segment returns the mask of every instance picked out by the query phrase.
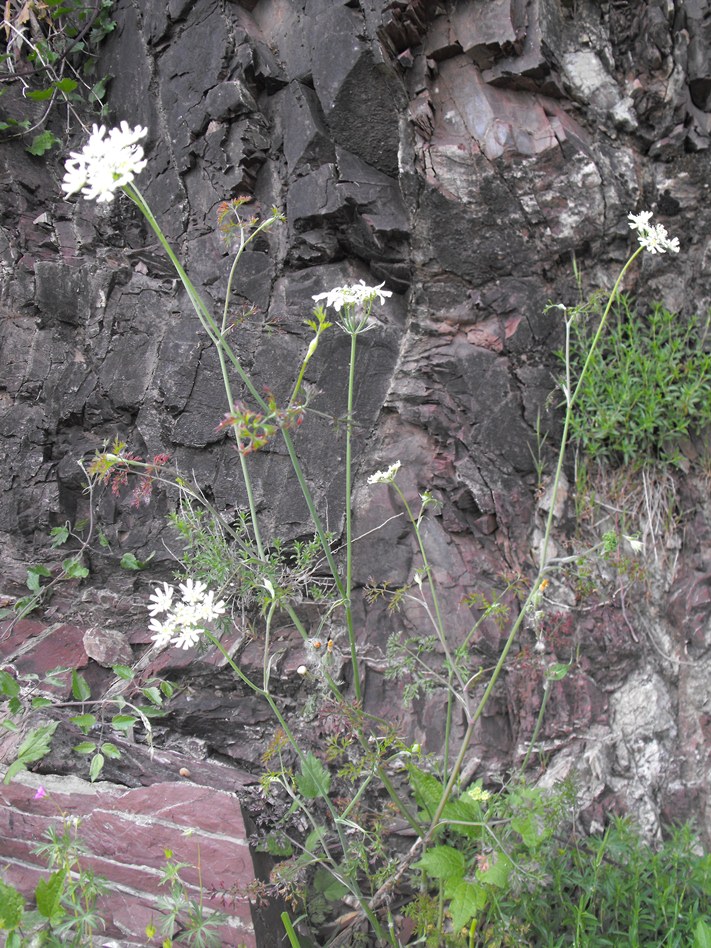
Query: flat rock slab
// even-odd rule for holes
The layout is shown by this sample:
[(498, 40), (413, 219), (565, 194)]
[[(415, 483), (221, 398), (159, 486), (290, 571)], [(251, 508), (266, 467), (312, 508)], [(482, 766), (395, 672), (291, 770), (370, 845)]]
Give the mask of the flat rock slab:
[[(108, 782), (89, 783), (73, 776), (59, 777), (22, 773), (9, 785), (0, 787), (0, 868), (3, 879), (31, 898), (38, 880), (49, 875), (46, 865), (33, 851), (50, 825), (61, 830), (63, 818), (79, 817), (78, 836), (88, 852), (80, 861), (108, 882), (109, 891), (99, 899), (98, 910), (107, 925), (101, 936), (122, 946), (162, 944), (159, 898), (169, 894), (169, 888), (160, 885), (167, 849), (172, 851), (174, 861), (188, 864), (180, 873), (188, 898), (202, 903), (205, 910), (223, 912), (229, 919), (219, 930), (220, 943), (227, 948), (257, 948), (248, 898), (242, 894), (255, 879), (239, 800), (234, 793), (194, 784), (167, 782), (130, 790)], [(147, 938), (146, 927), (152, 923), (158, 931), (153, 939)], [(34, 799), (40, 784), (46, 791), (46, 797)]]

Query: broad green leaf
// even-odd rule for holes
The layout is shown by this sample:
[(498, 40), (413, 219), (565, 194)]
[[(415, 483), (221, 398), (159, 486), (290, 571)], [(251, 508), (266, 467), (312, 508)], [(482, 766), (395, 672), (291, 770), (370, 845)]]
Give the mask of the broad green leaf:
[(37, 909), (44, 918), (50, 919), (54, 917), (60, 909), (60, 900), (63, 890), (66, 876), (65, 871), (60, 869), (54, 872), (47, 880), (41, 879), (38, 883), (35, 890), (35, 897)]
[(9, 697), (17, 697), (20, 693), (20, 686), (18, 681), (10, 674), (4, 670), (0, 670), (0, 693), (8, 696)]
[(694, 931), (694, 939), (693, 948), (711, 948), (711, 925), (702, 919), (699, 919)]
[(315, 892), (322, 894), (327, 901), (338, 901), (349, 892), (348, 888), (331, 874), (328, 870), (322, 866), (317, 869), (313, 882), (313, 888)]
[(90, 769), (90, 781), (93, 782), (98, 778), (104, 765), (105, 759), (101, 753), (97, 753), (91, 760)]
[(443, 809), (442, 820), (451, 820), (456, 821), (448, 825), (448, 830), (470, 837), (477, 837), (481, 835), (482, 830), (480, 825), (482, 821), (482, 813), (480, 803), (463, 797), (448, 802)]
[(433, 775), (424, 772), (415, 767), (411, 767), (408, 771), (409, 779), (418, 805), (427, 812), (428, 816), (433, 816), (441, 800), (444, 788), (440, 781)]
[(163, 679), (160, 683), (159, 687), (164, 696), (168, 698), (172, 697), (175, 689), (173, 684), (170, 682)]
[(19, 732), (19, 726), (13, 721), (9, 719), (5, 719), (0, 721), (0, 725), (7, 730), (13, 732)]
[(313, 753), (309, 753), (302, 761), (300, 774), (295, 774), (295, 782), (302, 795), (307, 799), (314, 799), (320, 796), (327, 797), (330, 787), (330, 774), (323, 764)]
[(419, 861), (413, 864), (415, 868), (421, 868), (432, 878), (444, 881), (463, 877), (467, 869), (465, 857), (459, 850), (447, 845), (441, 845), (426, 851)]
[(496, 852), (489, 855), (489, 868), (477, 870), (476, 876), (479, 881), (498, 888), (506, 888), (512, 867), (510, 859), (503, 852)]
[[(18, 773), (26, 769), (24, 761), (18, 758), (9, 766), (3, 779), (3, 783), (7, 785), (11, 782), (14, 776)], [(0, 913), (1, 915), (1, 908)]]
[(135, 571), (139, 571), (148, 568), (154, 556), (153, 553), (149, 555), (145, 561), (140, 560), (131, 552), (127, 552), (122, 557), (120, 561), (120, 566), (126, 570)]
[(138, 719), (136, 716), (127, 714), (117, 714), (112, 719), (111, 724), (114, 729), (121, 731), (125, 731), (136, 725)]
[(451, 914), (454, 931), (458, 932), (472, 920), (486, 905), (487, 895), (483, 888), (462, 879), (451, 889), (447, 888), (447, 895), (451, 900), (449, 908)]
[(50, 530), (50, 546), (53, 548), (63, 545), (69, 539), (70, 533), (68, 526), (65, 523), (64, 525), (55, 527)]
[(125, 665), (112, 666), (112, 670), (115, 675), (123, 680), (130, 681), (134, 678), (134, 673), (133, 669)]
[(20, 926), (24, 909), (24, 899), (20, 892), (12, 887), (0, 882), (0, 930), (11, 931)]
[(571, 666), (569, 664), (557, 663), (548, 668), (546, 671), (546, 676), (549, 680), (556, 681), (565, 678), (569, 671)]
[(78, 86), (78, 82), (66, 77), (55, 81), (53, 84), (58, 91), (65, 93), (73, 92)]
[(93, 753), (96, 749), (96, 744), (91, 741), (83, 741), (73, 747), (74, 751), (79, 754), (88, 754)]
[(90, 687), (82, 675), (80, 675), (74, 668), (71, 673), (72, 693), (74, 699), (81, 702), (88, 700), (91, 696), (91, 691)]
[(56, 145), (60, 144), (60, 140), (52, 133), (48, 131), (44, 131), (34, 136), (30, 145), (26, 147), (26, 151), (31, 154), (38, 157), (44, 154)]
[(84, 734), (88, 733), (89, 729), (95, 725), (96, 721), (95, 715), (87, 713), (71, 717), (69, 720), (83, 731)]
[(117, 746), (110, 742), (105, 742), (101, 744), (100, 751), (106, 758), (113, 759), (119, 759), (121, 756), (121, 752)]
[(41, 587), (40, 578), (43, 577), (48, 578), (52, 575), (49, 569), (45, 565), (38, 564), (28, 568), (27, 573), (26, 585), (32, 592), (38, 592)]
[(65, 559), (62, 563), (62, 567), (65, 573), (68, 578), (82, 579), (89, 575), (89, 569), (81, 563), (81, 559), (75, 556)]
[(511, 821), (511, 827), (521, 835), (524, 844), (530, 850), (534, 850), (546, 839), (549, 834), (542, 831), (541, 822), (534, 813), (529, 812), (524, 814), (520, 814), (514, 817)]
[(38, 709), (53, 705), (53, 703), (50, 699), (42, 697), (37, 697), (32, 699), (31, 704), (32, 709)]
[(162, 704), (162, 698), (160, 690), (154, 686), (149, 686), (141, 689), (142, 694), (151, 701), (154, 705), (159, 706)]
[(54, 91), (53, 87), (40, 90), (33, 90), (26, 93), (24, 97), (36, 101), (44, 101), (52, 98)]

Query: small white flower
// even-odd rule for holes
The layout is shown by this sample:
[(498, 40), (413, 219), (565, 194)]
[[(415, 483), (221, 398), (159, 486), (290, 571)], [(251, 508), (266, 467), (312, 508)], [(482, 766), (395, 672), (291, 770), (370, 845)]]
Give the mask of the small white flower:
[(80, 152), (71, 152), (65, 164), (66, 173), (61, 186), (68, 196), (79, 191), (88, 199), (95, 199), (99, 202), (109, 202), (113, 200), (116, 190), (131, 182), (146, 166), (143, 149), (138, 142), (147, 135), (147, 129), (140, 126), (131, 129), (126, 121), (122, 121), (119, 128), (112, 128), (106, 137), (106, 127), (94, 125), (87, 143)]
[(174, 591), (173, 587), (168, 585), (167, 583), (163, 583), (163, 589), (157, 586), (150, 598), (150, 604), (148, 608), (149, 615), (154, 616), (167, 611), (171, 609)]
[(334, 288), (328, 292), (316, 295), (311, 298), (317, 303), (325, 300), (325, 308), (331, 307), (339, 313), (343, 307), (349, 307), (366, 304), (372, 304), (377, 298), (383, 304), (386, 297), (392, 296), (392, 292), (383, 290), (384, 282), (374, 287), (367, 286), (361, 279), (358, 284)]
[(645, 231), (649, 229), (649, 223), (653, 215), (651, 211), (643, 211), (636, 215), (631, 213), (628, 215), (629, 225), (632, 230)]
[(159, 649), (163, 649), (168, 645), (175, 634), (176, 630), (176, 625), (173, 618), (169, 617), (166, 621), (161, 622), (156, 618), (151, 619), (149, 626), (150, 631), (154, 633), (153, 637), (154, 647)]
[(184, 603), (195, 605), (199, 604), (202, 600), (207, 590), (206, 584), (200, 581), (194, 581), (189, 577), (184, 584), (179, 584), (179, 588), (181, 592)]
[(392, 483), (394, 480), (401, 466), (401, 462), (397, 461), (384, 471), (377, 471), (368, 478), (368, 484)]
[(665, 227), (661, 224), (651, 225), (652, 213), (648, 211), (643, 211), (638, 214), (628, 214), (629, 227), (638, 232), (638, 240), (642, 247), (652, 254), (662, 254), (666, 252), (679, 253), (680, 249), (678, 238), (670, 238)]
[(302, 664), (303, 665), (298, 666), (296, 670), (296, 673), (302, 677), (306, 675), (308, 671), (307, 666)]
[(221, 600), (216, 603), (214, 601), (214, 591), (208, 591), (205, 595), (201, 603), (197, 605), (197, 612), (201, 620), (208, 622), (213, 621), (226, 612), (226, 605), (225, 601)]
[(627, 542), (632, 550), (633, 553), (638, 553), (643, 552), (644, 548), (644, 543), (639, 538), (630, 536), (624, 535), (624, 538)]
[(204, 633), (204, 629), (198, 627), (186, 626), (181, 629), (172, 639), (172, 644), (179, 648), (186, 650), (192, 647), (198, 642), (200, 635)]

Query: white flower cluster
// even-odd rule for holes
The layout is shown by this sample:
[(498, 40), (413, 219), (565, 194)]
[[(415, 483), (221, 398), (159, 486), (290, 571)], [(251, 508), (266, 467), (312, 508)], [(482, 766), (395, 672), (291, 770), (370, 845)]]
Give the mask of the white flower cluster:
[(383, 304), (386, 297), (391, 297), (393, 292), (383, 290), (384, 283), (374, 287), (367, 286), (361, 279), (358, 284), (354, 284), (350, 286), (337, 287), (325, 293), (319, 294), (312, 297), (317, 304), (325, 299), (325, 308), (331, 307), (339, 313), (343, 307), (353, 307), (357, 305), (372, 304), (377, 298)]
[(665, 227), (661, 224), (651, 225), (652, 212), (643, 211), (638, 214), (629, 213), (628, 218), (630, 228), (637, 231), (639, 243), (648, 251), (653, 254), (666, 252), (679, 253), (680, 249), (678, 237), (670, 238)]
[(401, 462), (397, 461), (384, 471), (377, 471), (368, 478), (368, 484), (392, 483), (394, 480), (401, 466)]
[(106, 138), (106, 127), (94, 125), (91, 136), (81, 152), (71, 152), (70, 157), (65, 163), (66, 172), (62, 186), (67, 195), (80, 191), (88, 199), (95, 199), (99, 202), (109, 202), (113, 200), (116, 190), (131, 182), (146, 166), (143, 149), (138, 142), (147, 135), (147, 129), (140, 126), (131, 129), (126, 121), (122, 121), (119, 128), (110, 129)]
[[(153, 617), (150, 622), (149, 627), (154, 634), (153, 639), (156, 648), (165, 648), (169, 643), (185, 650), (195, 645), (205, 630), (204, 626), (220, 617), (226, 610), (226, 603), (222, 600), (214, 602), (215, 593), (207, 589), (204, 583), (188, 579), (184, 584), (178, 584), (182, 599), (174, 603), (175, 588), (166, 583), (155, 589), (149, 600), (148, 614)], [(162, 621), (155, 617), (166, 614)]]

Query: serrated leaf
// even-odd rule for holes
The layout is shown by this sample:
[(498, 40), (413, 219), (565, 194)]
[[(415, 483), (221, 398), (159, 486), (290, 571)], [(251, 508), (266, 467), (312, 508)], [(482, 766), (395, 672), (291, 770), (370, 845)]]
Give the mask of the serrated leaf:
[(87, 713), (71, 717), (69, 720), (78, 727), (86, 734), (90, 728), (96, 724), (96, 719), (95, 715)]
[(137, 717), (133, 715), (123, 714), (117, 714), (112, 719), (111, 724), (114, 729), (121, 731), (125, 731), (136, 725), (138, 721)]
[(54, 91), (53, 87), (40, 90), (33, 90), (25, 93), (25, 97), (34, 101), (44, 101), (52, 98)]
[(11, 931), (20, 926), (24, 909), (24, 899), (21, 893), (12, 887), (0, 882), (0, 930)]
[(104, 756), (100, 753), (97, 753), (91, 760), (89, 776), (92, 783), (97, 779), (100, 774), (105, 762)]
[(165, 697), (170, 698), (173, 694), (175, 690), (174, 686), (170, 681), (162, 680), (159, 686), (161, 691)]
[(88, 754), (92, 753), (96, 750), (96, 746), (95, 742), (89, 741), (83, 741), (73, 747), (74, 751), (79, 754)]
[(27, 736), (18, 749), (17, 754), (18, 759), (23, 761), (24, 764), (36, 762), (41, 759), (49, 752), (51, 744), (51, 739), (59, 723), (55, 721), (48, 724), (37, 727)]
[(91, 697), (91, 691), (90, 687), (82, 675), (81, 675), (73, 668), (71, 675), (71, 682), (72, 694), (75, 700), (84, 702)]
[(421, 868), (432, 878), (444, 881), (461, 878), (465, 875), (467, 864), (464, 856), (459, 850), (447, 845), (440, 845), (426, 851), (419, 861), (413, 864), (417, 868)]
[(5, 719), (0, 722), (0, 726), (11, 732), (18, 732), (19, 728), (17, 724), (9, 719)]
[(462, 879), (451, 889), (446, 892), (451, 901), (449, 907), (452, 919), (452, 925), (455, 932), (459, 931), (471, 921), (486, 906), (487, 896), (485, 890), (481, 887)]
[[(49, 569), (43, 565), (39, 564), (34, 566), (28, 567), (27, 574), (26, 584), (29, 589), (34, 592), (38, 592), (41, 587), (40, 579), (43, 577), (48, 578), (52, 575)], [(16, 602), (16, 610), (18, 604)]]
[(489, 858), (489, 866), (485, 869), (477, 869), (476, 876), (479, 881), (498, 888), (504, 888), (507, 886), (509, 877), (512, 869), (512, 864), (509, 858), (503, 852), (494, 852)]
[(162, 704), (162, 697), (159, 688), (154, 686), (149, 686), (141, 689), (142, 694), (151, 701), (154, 705), (159, 706)]
[(64, 870), (57, 870), (47, 880), (41, 879), (38, 883), (35, 890), (35, 897), (37, 909), (42, 916), (47, 919), (52, 919), (57, 913), (60, 908), (60, 901), (63, 890), (66, 877)]
[(31, 704), (31, 709), (38, 709), (53, 705), (53, 703), (50, 699), (42, 697), (37, 697), (32, 699)]
[(113, 672), (119, 679), (130, 681), (134, 678), (134, 672), (131, 667), (124, 665), (116, 665), (111, 667)]
[(52, 548), (56, 548), (66, 543), (70, 535), (69, 527), (65, 524), (64, 525), (55, 527), (50, 530), (50, 545)]
[(62, 563), (62, 567), (67, 577), (74, 579), (82, 579), (89, 575), (89, 569), (85, 566), (77, 556), (65, 559)]
[(9, 697), (17, 697), (20, 693), (20, 686), (18, 681), (10, 674), (0, 669), (0, 693), (8, 696)]
[(101, 753), (107, 758), (112, 759), (119, 759), (121, 756), (121, 752), (117, 746), (110, 742), (103, 742), (100, 748)]
[(307, 799), (314, 799), (320, 796), (327, 797), (330, 787), (330, 773), (316, 756), (311, 752), (301, 761), (301, 772), (295, 775), (295, 782), (302, 795)]
[(442, 820), (449, 820), (456, 821), (448, 825), (449, 830), (471, 838), (479, 837), (482, 833), (482, 829), (480, 825), (482, 821), (482, 814), (480, 805), (476, 802), (465, 798), (460, 798), (448, 802), (442, 810)]
[(426, 811), (429, 817), (433, 816), (441, 800), (444, 788), (441, 782), (434, 775), (423, 772), (414, 766), (408, 769), (408, 775), (417, 804)]

